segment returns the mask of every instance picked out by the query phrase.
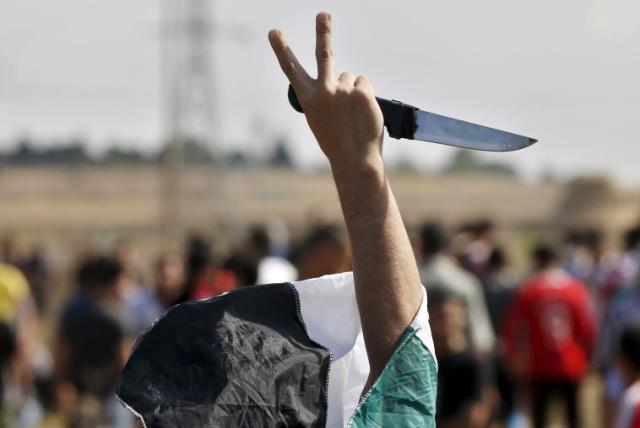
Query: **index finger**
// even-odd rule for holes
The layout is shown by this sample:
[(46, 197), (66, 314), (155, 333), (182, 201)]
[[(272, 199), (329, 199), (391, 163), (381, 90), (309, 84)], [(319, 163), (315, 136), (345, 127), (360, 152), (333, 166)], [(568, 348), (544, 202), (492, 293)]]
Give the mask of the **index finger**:
[(283, 71), (296, 91), (300, 94), (305, 86), (311, 81), (311, 78), (303, 67), (299, 62), (295, 55), (290, 48), (283, 34), (280, 30), (274, 29), (269, 32), (269, 41)]
[(320, 12), (316, 18), (316, 56), (318, 71), (318, 80), (326, 83), (334, 81), (334, 57), (332, 41), (332, 26), (331, 15), (326, 12)]

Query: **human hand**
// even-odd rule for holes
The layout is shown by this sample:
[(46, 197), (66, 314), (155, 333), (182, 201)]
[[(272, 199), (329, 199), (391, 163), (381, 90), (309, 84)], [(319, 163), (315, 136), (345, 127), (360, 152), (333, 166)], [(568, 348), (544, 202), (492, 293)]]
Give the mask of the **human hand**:
[(323, 12), (316, 16), (316, 56), (318, 72), (317, 79), (313, 79), (300, 64), (280, 30), (272, 30), (269, 34), (269, 40), (283, 71), (293, 87), (304, 110), (307, 121), (321, 148), (329, 160), (334, 170), (346, 166), (353, 167), (359, 164), (380, 163), (383, 134), (383, 116), (375, 97), (373, 88), (365, 76), (356, 76), (350, 72), (342, 73), (336, 80), (334, 69), (334, 56), (331, 33), (332, 29), (331, 15)]

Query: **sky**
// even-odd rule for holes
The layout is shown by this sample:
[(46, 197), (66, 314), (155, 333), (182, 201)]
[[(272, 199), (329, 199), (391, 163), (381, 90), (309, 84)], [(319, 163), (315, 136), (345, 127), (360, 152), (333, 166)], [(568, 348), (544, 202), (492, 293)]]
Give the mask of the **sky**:
[[(286, 101), (287, 84), (271, 52), (266, 35), (272, 27), (282, 28), (302, 63), (314, 72), (314, 15), (324, 9), (333, 13), (337, 70), (368, 75), (380, 97), (398, 99), (431, 111), (539, 138), (539, 143), (521, 152), (482, 155), (486, 160), (512, 162), (530, 179), (550, 170), (563, 177), (579, 174), (609, 174), (622, 184), (640, 187), (640, 2), (635, 0), (439, 1), (429, 0), (273, 1), (219, 0), (213, 3), (213, 18), (220, 28), (243, 28), (242, 37), (233, 37), (237, 33), (218, 31), (210, 44), (219, 134), (224, 149), (239, 148), (264, 154), (266, 142), (281, 134), (291, 141), (296, 159), (307, 167), (324, 162), (303, 117), (292, 111)], [(53, 3), (34, 0), (0, 0), (0, 150), (22, 135), (50, 143), (76, 137), (86, 139), (96, 153), (115, 141), (147, 150), (158, 149), (167, 128), (163, 109), (161, 59), (160, 0), (57, 0)], [(386, 139), (385, 156), (392, 160), (404, 159), (425, 170), (439, 167), (450, 157), (453, 149), (431, 144)]]

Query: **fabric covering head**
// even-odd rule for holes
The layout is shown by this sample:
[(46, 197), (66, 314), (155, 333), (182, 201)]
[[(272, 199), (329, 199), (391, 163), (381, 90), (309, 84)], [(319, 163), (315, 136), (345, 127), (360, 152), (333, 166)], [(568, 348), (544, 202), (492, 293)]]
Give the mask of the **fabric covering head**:
[[(240, 289), (216, 298), (182, 304), (171, 310), (139, 339), (123, 372), (117, 391), (119, 398), (143, 420), (146, 427), (264, 427), (287, 426), (323, 427), (364, 426), (358, 421), (395, 416), (394, 426), (410, 426), (401, 421), (424, 420), (435, 413), (435, 394), (422, 400), (421, 406), (406, 406), (407, 398), (434, 387), (436, 370), (433, 346), (425, 305), (398, 344), (393, 360), (369, 394), (370, 399), (358, 404), (369, 370), (356, 303), (352, 273), (347, 273), (294, 283), (274, 284)], [(401, 385), (395, 384), (398, 370), (420, 370), (423, 375), (416, 377), (419, 385), (406, 381)], [(378, 409), (382, 402), (397, 409), (388, 415)]]

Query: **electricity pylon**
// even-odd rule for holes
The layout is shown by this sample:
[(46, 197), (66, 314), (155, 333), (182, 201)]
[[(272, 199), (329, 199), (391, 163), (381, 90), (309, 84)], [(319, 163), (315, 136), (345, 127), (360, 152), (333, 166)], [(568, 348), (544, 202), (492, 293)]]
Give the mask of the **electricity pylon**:
[(160, 205), (162, 224), (166, 238), (177, 243), (184, 232), (182, 203), (185, 144), (190, 141), (199, 143), (211, 150), (217, 147), (215, 139), (216, 131), (215, 92), (210, 43), (212, 42), (213, 26), (211, 4), (212, 0), (162, 0), (162, 82), (164, 134), (166, 149), (161, 170), (161, 183), (162, 189)]

